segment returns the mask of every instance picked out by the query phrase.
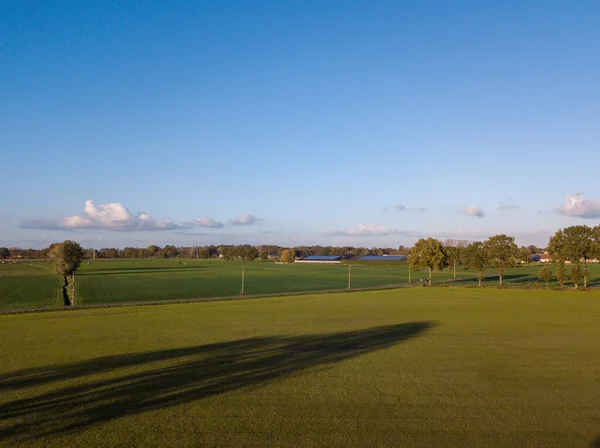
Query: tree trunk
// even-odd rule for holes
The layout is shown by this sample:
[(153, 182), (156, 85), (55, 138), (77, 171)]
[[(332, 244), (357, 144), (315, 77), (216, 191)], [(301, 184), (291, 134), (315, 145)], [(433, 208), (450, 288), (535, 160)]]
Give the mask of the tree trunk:
[(587, 275), (584, 275), (584, 289), (587, 289)]
[(456, 260), (455, 258), (453, 265), (453, 278), (456, 279)]
[(67, 289), (68, 287), (68, 280), (67, 276), (63, 276), (63, 282), (62, 291), (63, 301), (65, 306), (70, 306), (70, 300)]
[(429, 268), (429, 269), (428, 286), (432, 286), (432, 268)]
[(503, 274), (502, 270), (499, 270), (499, 284), (500, 288), (502, 286), (503, 278)]
[(547, 279), (546, 282), (546, 289), (549, 289), (549, 283)]
[(478, 278), (478, 287), (481, 288), (482, 286), (482, 275), (479, 275)]

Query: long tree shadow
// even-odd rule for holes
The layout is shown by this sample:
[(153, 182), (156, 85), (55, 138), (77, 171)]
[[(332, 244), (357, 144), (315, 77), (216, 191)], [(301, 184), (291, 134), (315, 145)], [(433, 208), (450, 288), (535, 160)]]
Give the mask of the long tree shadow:
[[(527, 274), (509, 274), (503, 276), (503, 282), (509, 284), (528, 283), (537, 280), (537, 277), (531, 276)], [(468, 277), (466, 278), (453, 279), (448, 283), (455, 284), (477, 284), (477, 277)], [(483, 284), (487, 286), (491, 284), (498, 283), (499, 279), (498, 274), (486, 274), (483, 280)]]
[[(51, 366), (14, 372), (0, 377), (0, 390), (15, 390), (43, 386), (51, 391), (4, 403), (0, 407), (0, 442), (24, 441), (54, 434), (66, 433), (121, 417), (178, 405), (234, 390), (263, 384), (283, 376), (318, 367), (323, 367), (391, 346), (420, 334), (432, 326), (431, 322), (412, 322), (353, 331), (316, 335), (262, 337), (176, 349), (105, 357), (61, 366)], [(68, 381), (70, 385), (62, 386), (61, 381)]]

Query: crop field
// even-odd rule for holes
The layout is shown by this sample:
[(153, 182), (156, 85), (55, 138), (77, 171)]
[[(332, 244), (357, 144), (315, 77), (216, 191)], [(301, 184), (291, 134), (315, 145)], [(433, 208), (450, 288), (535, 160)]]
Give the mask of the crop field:
[[(348, 288), (348, 265), (288, 265), (268, 263), (232, 263), (221, 260), (192, 260), (167, 259), (163, 260), (96, 260), (83, 263), (76, 277), (76, 299), (78, 304), (101, 304), (125, 302), (234, 296), (241, 292), (242, 267), (245, 269), (245, 294), (265, 294), (331, 290)], [(60, 291), (61, 281), (52, 273), (50, 264), (42, 261), (22, 261), (17, 264), (0, 264), (0, 309), (52, 305), (63, 305), (63, 300)], [(351, 288), (365, 288), (408, 283), (408, 269), (406, 263), (395, 266), (368, 266), (352, 265), (351, 270)], [(505, 274), (504, 284), (509, 287), (540, 287), (544, 284), (536, 279), (541, 266), (533, 265), (508, 269)], [(456, 273), (459, 280), (448, 285), (476, 287), (475, 273), (459, 268)], [(589, 265), (589, 284), (593, 287), (600, 284), (600, 265)], [(450, 281), (453, 276), (449, 270), (434, 273), (434, 282)], [(491, 268), (483, 285), (493, 287), (498, 285), (496, 272)], [(413, 284), (427, 277), (427, 272), (417, 271), (410, 276)], [(552, 282), (551, 286), (556, 287), (556, 282)]]
[(600, 445), (600, 292), (450, 288), (405, 288), (393, 290), (264, 298), (259, 299), (0, 316), (0, 337), (3, 343), (0, 371), (0, 445), (29, 447), (150, 446), (319, 446), (592, 447)]

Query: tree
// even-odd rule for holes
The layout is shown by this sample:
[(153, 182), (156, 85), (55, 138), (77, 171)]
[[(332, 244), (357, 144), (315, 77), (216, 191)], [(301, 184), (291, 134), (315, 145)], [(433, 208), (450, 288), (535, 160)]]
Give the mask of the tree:
[(564, 259), (559, 257), (555, 261), (557, 270), (556, 274), (556, 278), (560, 286), (562, 289), (567, 278), (566, 268), (565, 265), (565, 261)]
[(482, 281), (485, 276), (486, 268), (490, 265), (489, 254), (483, 242), (473, 242), (463, 250), (462, 259), (464, 265), (470, 269), (473, 269), (477, 271), (478, 287), (482, 287)]
[(490, 264), (497, 269), (499, 277), (499, 286), (502, 286), (504, 269), (510, 267), (516, 266), (516, 259), (518, 255), (518, 247), (514, 242), (514, 238), (504, 234), (500, 234), (489, 238), (484, 244), (488, 253)]
[(587, 288), (587, 260), (593, 257), (597, 251), (594, 244), (596, 231), (586, 225), (578, 225), (559, 230), (556, 233), (550, 240), (548, 247), (549, 252), (555, 256), (559, 256), (566, 260), (570, 260), (574, 264), (579, 264), (583, 261), (583, 268), (579, 268), (584, 280), (584, 288)]
[(575, 288), (576, 289), (577, 289), (582, 277), (584, 276), (584, 273), (581, 267), (580, 263), (576, 263), (572, 265), (570, 272), (570, 276), (571, 281), (573, 281)]
[(543, 281), (546, 283), (546, 289), (550, 288), (549, 287), (549, 282), (554, 276), (552, 270), (550, 270), (545, 264), (542, 269), (539, 272), (538, 277)]
[(160, 247), (155, 245), (150, 245), (145, 249), (144, 253), (145, 257), (151, 258), (158, 254), (159, 250), (160, 252)]
[(198, 258), (205, 259), (211, 258), (210, 257), (210, 252), (208, 247), (202, 247), (198, 249), (197, 254)]
[(462, 251), (469, 243), (465, 240), (458, 240), (448, 239), (443, 243), (447, 256), (448, 260), (448, 264), (453, 267), (453, 278), (456, 279), (456, 268), (457, 264), (461, 262), (461, 255)]
[(295, 259), (295, 251), (291, 249), (286, 249), (282, 251), (281, 257), (281, 261), (285, 263), (294, 263)]
[(411, 249), (408, 256), (409, 264), (409, 269), (428, 269), (428, 285), (431, 286), (432, 282), (432, 271), (442, 269), (447, 266), (447, 256), (443, 246), (439, 240), (433, 238), (419, 239)]
[[(74, 275), (85, 255), (83, 248), (75, 241), (67, 240), (62, 243), (56, 243), (50, 246), (48, 253), (48, 258), (53, 265), (54, 272), (63, 277), (64, 281), (63, 288), (63, 296), (65, 300), (65, 304), (74, 305), (75, 301), (74, 292)], [(70, 297), (67, 289), (69, 284), (68, 276), (71, 276), (71, 293)]]
[(530, 262), (531, 260), (531, 254), (530, 249), (524, 246), (520, 246), (518, 253), (518, 261), (525, 264)]
[(123, 258), (129, 258), (133, 259), (138, 257), (138, 251), (136, 248), (132, 247), (126, 247), (122, 250), (121, 254)]
[(10, 252), (8, 248), (4, 247), (0, 247), (0, 259), (5, 259), (10, 257)]

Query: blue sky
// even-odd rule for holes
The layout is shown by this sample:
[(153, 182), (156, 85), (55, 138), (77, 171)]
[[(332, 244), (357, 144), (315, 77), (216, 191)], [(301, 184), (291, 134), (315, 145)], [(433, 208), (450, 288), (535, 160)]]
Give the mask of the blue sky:
[(321, 1), (83, 2), (19, 2), (10, 0), (0, 3), (0, 187), (0, 246), (43, 247), (56, 240), (75, 239), (87, 247), (252, 243), (387, 246), (409, 245), (422, 236), (481, 239), (500, 232), (515, 236), (519, 244), (545, 245), (549, 235), (565, 225), (600, 223), (600, 186), (597, 173), (600, 162), (600, 1), (573, 1)]

